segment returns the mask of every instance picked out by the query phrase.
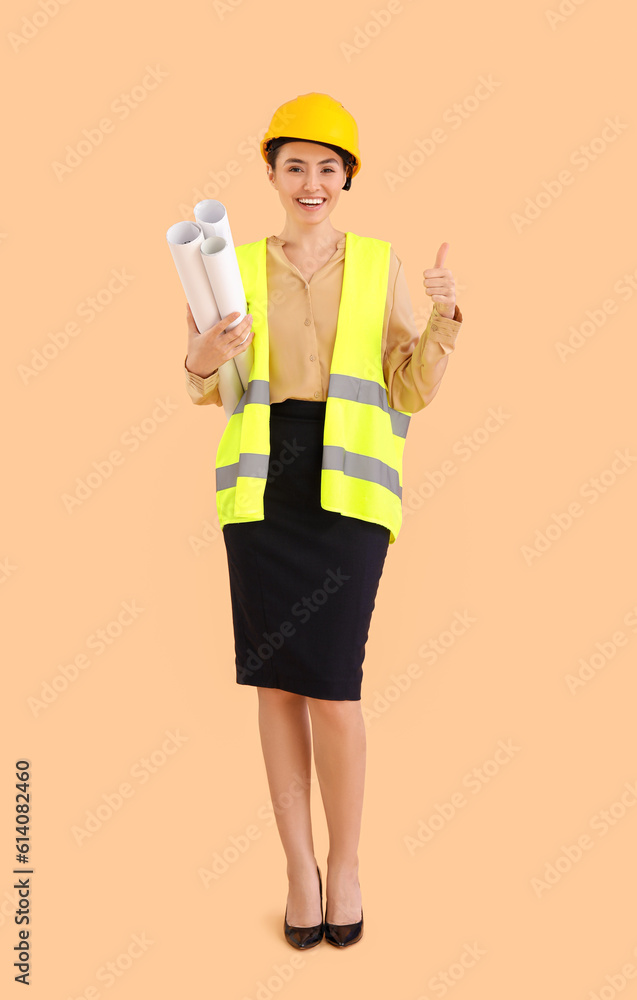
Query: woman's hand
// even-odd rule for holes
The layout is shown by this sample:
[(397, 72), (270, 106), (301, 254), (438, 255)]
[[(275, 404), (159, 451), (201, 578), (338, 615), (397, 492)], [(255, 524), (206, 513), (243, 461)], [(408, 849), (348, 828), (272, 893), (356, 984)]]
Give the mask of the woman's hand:
[(222, 319), (207, 330), (199, 333), (189, 304), (187, 304), (188, 344), (188, 352), (186, 360), (186, 367), (188, 371), (206, 378), (231, 358), (247, 350), (253, 339), (255, 333), (251, 328), (252, 317), (249, 313), (232, 330), (225, 332), (227, 326), (241, 314), (235, 311)]
[(455, 314), (456, 299), (455, 294), (455, 282), (451, 271), (442, 267), (449, 248), (449, 243), (443, 243), (440, 247), (437, 254), (434, 267), (423, 272), (426, 293), (438, 304), (438, 313), (443, 317), (452, 319)]

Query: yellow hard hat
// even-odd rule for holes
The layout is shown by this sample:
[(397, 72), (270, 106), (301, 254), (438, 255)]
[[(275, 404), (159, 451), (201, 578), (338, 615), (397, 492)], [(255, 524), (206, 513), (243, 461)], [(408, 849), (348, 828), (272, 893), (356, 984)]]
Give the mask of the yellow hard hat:
[(358, 145), (358, 130), (355, 120), (342, 104), (326, 94), (312, 92), (298, 97), (280, 106), (275, 113), (260, 146), (263, 158), (267, 161), (267, 153), (285, 141), (303, 140), (325, 145), (337, 151), (343, 151), (350, 156), (345, 156), (347, 179), (343, 189), (348, 190), (353, 176), (360, 170), (361, 163)]

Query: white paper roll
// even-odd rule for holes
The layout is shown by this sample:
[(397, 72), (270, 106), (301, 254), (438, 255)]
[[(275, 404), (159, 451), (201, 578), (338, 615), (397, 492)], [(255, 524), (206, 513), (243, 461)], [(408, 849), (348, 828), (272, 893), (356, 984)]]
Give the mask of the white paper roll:
[[(206, 241), (215, 237), (222, 239), (227, 245), (225, 252), (222, 244), (207, 244), (209, 250), (201, 252), (205, 262), (207, 257), (211, 258), (211, 265), (206, 264), (206, 268), (222, 317), (238, 310), (241, 315), (226, 328), (231, 329), (245, 317), (247, 306), (235, 249), (225, 206), (219, 201), (212, 199), (205, 199), (196, 204), (194, 210), (195, 219), (202, 230)], [(254, 350), (252, 342), (246, 350), (235, 356), (234, 360), (244, 388), (247, 388), (254, 357)], [(212, 258), (219, 257), (218, 262), (212, 262)]]
[[(235, 311), (239, 311), (241, 315), (227, 327), (228, 331), (233, 328), (246, 316), (247, 305), (239, 267), (234, 248), (223, 238), (219, 236), (205, 238), (200, 247), (201, 256), (221, 314), (224, 317)], [(246, 349), (235, 356), (234, 360), (244, 388), (247, 388), (254, 355), (252, 342)], [(249, 330), (241, 343), (245, 341), (249, 335)]]
[(247, 311), (246, 301), (239, 268), (234, 249), (225, 239), (219, 236), (212, 236), (203, 240), (200, 245), (200, 250), (204, 266), (218, 306), (221, 316), (226, 316), (235, 311), (239, 311), (241, 315), (226, 328), (231, 330), (244, 319)]
[(190, 221), (183, 221), (173, 225), (168, 229), (166, 236), (175, 265), (199, 332), (203, 332), (219, 321), (221, 317), (205, 268), (201, 266), (202, 262), (200, 248), (205, 237), (200, 226)]
[[(193, 222), (185, 221), (174, 224), (167, 230), (166, 237), (185, 294), (192, 311), (196, 326), (200, 333), (208, 329), (222, 318), (209, 280), (200, 249), (204, 239), (204, 235), (200, 226)], [(219, 367), (219, 391), (227, 419), (232, 414), (243, 394), (244, 390), (234, 357)]]
[(195, 220), (201, 228), (205, 238), (219, 236), (226, 240), (234, 248), (226, 208), (221, 202), (211, 199), (206, 199), (197, 203), (194, 208), (194, 214)]

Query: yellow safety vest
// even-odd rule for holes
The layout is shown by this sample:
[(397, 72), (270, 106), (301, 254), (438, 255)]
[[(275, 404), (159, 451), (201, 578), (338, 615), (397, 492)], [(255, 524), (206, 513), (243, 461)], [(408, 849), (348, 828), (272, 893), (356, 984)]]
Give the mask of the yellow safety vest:
[[(342, 288), (325, 411), (320, 502), (325, 509), (384, 525), (390, 530), (390, 543), (395, 542), (402, 522), (402, 459), (411, 413), (390, 407), (382, 368), (381, 343), (389, 273), (390, 243), (347, 232)], [(270, 450), (270, 407), (268, 305), (266, 260), (266, 238), (235, 247), (254, 332), (254, 358), (246, 391), (226, 424), (216, 454), (216, 498), (219, 524), (258, 520), (264, 519), (263, 497), (268, 473)]]

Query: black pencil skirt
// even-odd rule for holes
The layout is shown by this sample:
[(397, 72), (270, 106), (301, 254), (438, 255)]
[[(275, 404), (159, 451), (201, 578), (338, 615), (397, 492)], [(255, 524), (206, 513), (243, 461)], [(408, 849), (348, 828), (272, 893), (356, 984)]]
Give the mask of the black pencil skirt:
[(319, 699), (360, 700), (366, 642), (379, 583), (389, 543), (390, 531), (383, 525), (325, 510), (320, 504), (322, 448), (326, 402), (290, 399), (270, 405), (270, 461), (264, 496), (264, 520), (225, 524), (223, 531), (228, 563), (235, 646), (236, 680), (238, 684), (276, 688)]

